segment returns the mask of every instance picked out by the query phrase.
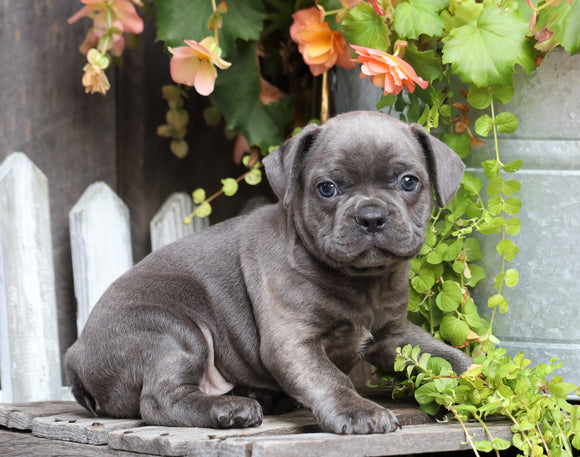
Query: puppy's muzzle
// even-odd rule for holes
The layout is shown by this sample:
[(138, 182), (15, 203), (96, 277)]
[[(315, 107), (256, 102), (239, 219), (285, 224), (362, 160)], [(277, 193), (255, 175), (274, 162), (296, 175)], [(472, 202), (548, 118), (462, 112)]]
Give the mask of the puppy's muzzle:
[(365, 205), (356, 212), (355, 221), (357, 225), (364, 233), (373, 235), (382, 232), (390, 223), (391, 216), (384, 207), (376, 204)]

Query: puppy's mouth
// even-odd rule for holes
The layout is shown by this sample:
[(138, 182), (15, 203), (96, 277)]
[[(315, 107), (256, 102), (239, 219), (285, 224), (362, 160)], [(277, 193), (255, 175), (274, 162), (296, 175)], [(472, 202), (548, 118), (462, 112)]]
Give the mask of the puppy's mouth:
[(414, 255), (402, 256), (385, 249), (377, 247), (374, 247), (361, 253), (348, 263), (346, 270), (351, 274), (355, 276), (371, 276), (383, 274), (394, 269), (402, 263), (405, 263), (414, 257)]

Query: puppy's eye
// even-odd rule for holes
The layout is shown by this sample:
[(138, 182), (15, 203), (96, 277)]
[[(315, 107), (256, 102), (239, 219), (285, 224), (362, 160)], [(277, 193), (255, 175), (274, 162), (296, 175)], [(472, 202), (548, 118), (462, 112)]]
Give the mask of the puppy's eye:
[(318, 190), (321, 196), (325, 198), (331, 198), (337, 195), (338, 191), (336, 186), (333, 182), (325, 181), (327, 182), (323, 182), (318, 185)]
[(401, 179), (400, 186), (400, 187), (403, 191), (408, 192), (412, 192), (416, 190), (418, 186), (419, 180), (418, 182), (418, 178), (412, 175), (406, 175)]

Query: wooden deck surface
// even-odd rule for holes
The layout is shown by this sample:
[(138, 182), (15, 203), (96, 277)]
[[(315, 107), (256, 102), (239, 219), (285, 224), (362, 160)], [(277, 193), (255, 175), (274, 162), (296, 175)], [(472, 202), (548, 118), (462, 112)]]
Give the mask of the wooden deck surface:
[[(403, 426), (402, 430), (387, 434), (341, 436), (327, 433), (321, 433), (312, 414), (307, 410), (301, 409), (281, 416), (266, 416), (262, 425), (256, 428), (219, 430), (203, 428), (184, 428), (147, 426), (139, 420), (125, 420), (94, 417), (73, 402), (48, 402), (17, 404), (0, 404), (0, 455), (8, 457), (25, 456), (112, 456), (121, 457), (151, 455), (159, 456), (250, 457), (325, 457), (384, 456), (443, 453), (470, 449), (465, 443), (465, 433), (458, 423), (438, 423), (420, 410), (412, 400), (389, 400), (377, 401), (393, 410)], [(509, 425), (503, 422), (489, 423), (492, 435), (506, 439), (512, 438)], [(470, 436), (477, 440), (486, 439), (480, 425), (468, 424)]]

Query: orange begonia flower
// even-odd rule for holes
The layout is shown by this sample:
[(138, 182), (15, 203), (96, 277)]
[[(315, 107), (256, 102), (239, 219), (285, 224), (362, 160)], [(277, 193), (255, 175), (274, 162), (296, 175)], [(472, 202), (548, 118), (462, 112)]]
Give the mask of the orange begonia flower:
[(378, 50), (354, 45), (350, 45), (355, 51), (360, 56), (352, 61), (361, 63), (361, 79), (368, 76), (373, 84), (378, 87), (384, 86), (384, 94), (398, 95), (404, 87), (411, 93), (415, 91), (415, 83), (425, 90), (429, 83), (418, 76), (412, 66), (396, 55), (392, 55)]
[(207, 49), (210, 48), (219, 52), (219, 49), (213, 37), (207, 37), (199, 43), (192, 40), (184, 40), (187, 46), (168, 49), (173, 55), (170, 64), (170, 70), (171, 76), (174, 82), (195, 87), (196, 91), (200, 94), (206, 96), (213, 92), (217, 73), (216, 66), (221, 69), (228, 69), (232, 64), (222, 59), (216, 54)]
[(305, 62), (310, 68), (311, 72), (315, 77), (327, 71), (336, 64), (345, 68), (354, 68), (354, 64), (350, 59), (350, 52), (346, 45), (346, 42), (340, 33), (336, 31), (332, 31), (328, 23), (323, 21), (324, 13), (316, 7), (304, 9), (298, 11), (292, 15), (294, 21), (290, 29), (290, 34), (293, 41), (298, 44), (299, 50), (302, 55)]
[(86, 5), (82, 9), (68, 19), (69, 25), (75, 22), (80, 18), (88, 16), (94, 13), (99, 13), (106, 12), (109, 6), (115, 15), (113, 19), (119, 21), (122, 26), (122, 30), (129, 33), (138, 34), (143, 31), (143, 21), (137, 13), (134, 4), (129, 0), (114, 0), (110, 1), (96, 0), (80, 0)]

